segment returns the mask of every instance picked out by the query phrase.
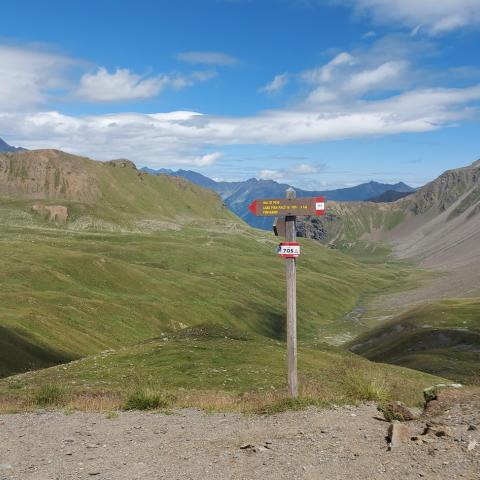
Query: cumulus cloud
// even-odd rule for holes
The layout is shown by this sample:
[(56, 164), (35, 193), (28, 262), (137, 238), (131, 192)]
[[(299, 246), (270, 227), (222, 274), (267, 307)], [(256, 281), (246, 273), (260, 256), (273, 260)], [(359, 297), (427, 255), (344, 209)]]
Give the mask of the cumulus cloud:
[(219, 66), (231, 66), (235, 65), (239, 63), (238, 59), (232, 56), (225, 53), (220, 52), (202, 51), (190, 51), (186, 52), (178, 53), (177, 57), (180, 61), (192, 64)]
[(260, 92), (264, 92), (270, 94), (276, 93), (282, 90), (287, 84), (289, 80), (289, 77), (287, 73), (282, 73), (284, 74), (279, 74), (274, 77), (272, 81), (263, 87), (259, 89)]
[[(314, 105), (343, 103), (358, 99), (373, 92), (377, 94), (383, 92), (403, 90), (412, 85), (419, 76), (410, 61), (413, 40), (405, 41), (405, 37), (382, 39), (364, 49), (359, 49), (352, 53), (348, 52), (342, 52), (323, 65), (309, 69), (296, 75), (297, 79), (308, 87), (305, 104)], [(420, 49), (424, 45), (416, 45)]]
[(65, 100), (73, 95), (78, 99), (95, 102), (107, 102), (145, 99), (157, 96), (166, 88), (177, 90), (191, 86), (197, 83), (208, 81), (218, 74), (211, 70), (201, 70), (183, 74), (175, 73), (155, 75), (139, 75), (125, 68), (119, 68), (112, 72), (100, 66), (95, 72), (84, 73), (77, 82), (73, 80), (73, 75), (85, 70), (87, 64), (60, 54), (28, 46), (20, 46), (0, 44), (0, 111), (32, 110), (44, 107), (53, 98)]
[(420, 25), (424, 26), (426, 31), (433, 35), (446, 33), (463, 27), (476, 26), (480, 25), (480, 0), (363, 0), (336, 0), (336, 3), (350, 4), (358, 14), (371, 16), (376, 23), (383, 24), (403, 25), (409, 28), (415, 28)]
[(69, 84), (64, 75), (67, 69), (78, 63), (62, 55), (37, 49), (8, 45), (0, 45), (0, 110), (7, 111), (40, 107), (47, 102), (51, 92), (66, 89)]

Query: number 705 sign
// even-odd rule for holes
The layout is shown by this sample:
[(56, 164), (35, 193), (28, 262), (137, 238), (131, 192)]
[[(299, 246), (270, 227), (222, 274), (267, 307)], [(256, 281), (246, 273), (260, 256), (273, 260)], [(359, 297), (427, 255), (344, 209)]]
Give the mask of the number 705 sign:
[(300, 254), (300, 244), (295, 242), (283, 242), (278, 245), (277, 253), (281, 256), (285, 258), (295, 258), (299, 256)]

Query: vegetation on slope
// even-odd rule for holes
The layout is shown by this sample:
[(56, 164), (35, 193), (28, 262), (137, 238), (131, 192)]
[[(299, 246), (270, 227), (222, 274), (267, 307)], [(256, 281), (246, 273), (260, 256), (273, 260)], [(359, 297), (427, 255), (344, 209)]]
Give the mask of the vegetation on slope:
[(32, 223), (38, 221), (33, 210), (40, 211), (39, 207), (62, 206), (68, 209), (67, 226), (72, 229), (114, 230), (144, 230), (161, 228), (163, 224), (156, 225), (155, 221), (195, 222), (206, 220), (238, 221), (223, 204), (217, 194), (177, 177), (155, 176), (138, 171), (133, 163), (123, 160), (100, 162), (54, 150), (39, 150), (34, 151), (0, 154), (0, 204), (14, 205), (24, 211), (25, 221), (29, 216)]
[(350, 345), (351, 350), (362, 355), (371, 360), (395, 364), (438, 375), (462, 382), (475, 383), (480, 382), (480, 298), (470, 299), (446, 300), (420, 306), (412, 309), (368, 332), (353, 341)]
[[(0, 233), (0, 254), (3, 260), (1, 273), (0, 314), (2, 327), (34, 344), (57, 351), (59, 361), (66, 357), (77, 357), (134, 343), (166, 333), (205, 323), (233, 327), (282, 340), (284, 332), (284, 263), (275, 253), (276, 239), (270, 234), (243, 229), (238, 232), (190, 227), (149, 234), (82, 233), (59, 229), (4, 227)], [(348, 256), (327, 249), (316, 242), (305, 240), (303, 257), (298, 261), (298, 284), (299, 333), (302, 338), (314, 338), (340, 332), (342, 328), (354, 326), (336, 322), (354, 308), (360, 297), (402, 281), (406, 273), (394, 264), (364, 264)], [(11, 363), (22, 366), (11, 372), (25, 369), (25, 362), (11, 358)], [(30, 367), (44, 366), (31, 360)]]
[[(40, 397), (45, 405), (46, 392), (53, 403), (84, 409), (151, 408), (158, 406), (194, 406), (217, 410), (233, 409), (240, 410), (272, 411), (287, 398), (285, 383), (286, 351), (282, 342), (223, 327), (199, 326), (160, 339), (113, 351), (108, 351), (62, 366), (42, 370), (0, 380), (0, 410), (13, 410), (37, 405)], [(422, 399), (422, 389), (443, 379), (403, 368), (372, 363), (334, 347), (301, 342), (299, 350), (299, 371), (301, 404), (353, 403), (363, 401), (384, 401), (390, 398), (399, 399), (409, 404), (419, 403)]]
[[(27, 375), (26, 392), (54, 381), (78, 386), (80, 394), (103, 385), (120, 393), (133, 378), (161, 378), (160, 387), (169, 390), (188, 388), (244, 393), (253, 389), (281, 391), (285, 384), (284, 307), (284, 262), (274, 254), (277, 240), (270, 234), (249, 229), (225, 209), (217, 195), (178, 179), (151, 176), (137, 171), (128, 160), (104, 164), (54, 151), (0, 155), (0, 191), (4, 196), (0, 203), (0, 251), (3, 261), (1, 273), (0, 320), (10, 350), (1, 361), (1, 376), (88, 356), (84, 361)], [(397, 264), (364, 260), (332, 251), (313, 241), (305, 240), (303, 254), (298, 263), (299, 336), (304, 345), (301, 367), (303, 378), (313, 379), (318, 399), (323, 387), (326, 399), (370, 399), (383, 391), (394, 391), (398, 382), (417, 388), (431, 383), (434, 378), (389, 366), (375, 366), (344, 351), (304, 344), (331, 336), (354, 332), (359, 327), (346, 316), (363, 297), (404, 282), (407, 269)], [(379, 217), (367, 217), (360, 206), (357, 214), (351, 216), (351, 237), (389, 222), (395, 225), (398, 219), (380, 209)], [(197, 349), (199, 340), (185, 334), (200, 326), (238, 331), (249, 339), (214, 337), (200, 340), (204, 348)], [(65, 226), (48, 216), (48, 207), (68, 209)], [(226, 373), (220, 383), (217, 378), (210, 365), (222, 365)], [(339, 380), (340, 367), (348, 360), (351, 369)], [(253, 370), (263, 362), (274, 370)], [(381, 372), (380, 378), (364, 376), (369, 372)], [(1, 382), (9, 392), (12, 379)], [(91, 356), (112, 349), (116, 352)], [(319, 375), (333, 379), (330, 384)]]

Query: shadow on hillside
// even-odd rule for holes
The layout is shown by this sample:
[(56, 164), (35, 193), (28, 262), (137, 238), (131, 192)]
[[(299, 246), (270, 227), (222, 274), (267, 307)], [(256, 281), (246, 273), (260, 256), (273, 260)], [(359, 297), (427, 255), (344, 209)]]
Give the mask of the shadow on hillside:
[[(250, 326), (251, 330), (261, 335), (275, 340), (284, 341), (286, 340), (286, 321), (285, 314), (267, 308), (263, 308), (257, 304), (246, 307), (254, 311), (258, 317)], [(237, 310), (237, 317), (239, 312)]]
[(10, 329), (6, 327), (0, 326), (0, 378), (30, 370), (48, 367), (55, 365), (71, 361), (76, 358), (63, 352), (57, 351), (46, 346), (40, 345), (25, 333), (14, 329)]

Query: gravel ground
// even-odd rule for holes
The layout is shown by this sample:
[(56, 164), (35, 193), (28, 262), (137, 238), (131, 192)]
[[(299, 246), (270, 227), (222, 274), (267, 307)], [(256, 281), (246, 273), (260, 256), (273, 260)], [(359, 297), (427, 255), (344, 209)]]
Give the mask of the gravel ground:
[(118, 417), (109, 419), (105, 414), (78, 413), (67, 415), (61, 412), (43, 412), (0, 416), (0, 480), (54, 480), (101, 479), (105, 480), (174, 479), (353, 479), (480, 479), (480, 444), (477, 410), (457, 404), (440, 415), (436, 411), (435, 424), (448, 425), (444, 436), (438, 436), (433, 432), (421, 436), (427, 418), (408, 423), (413, 436), (418, 435), (418, 441), (410, 440), (389, 452), (386, 437), (389, 424), (376, 418), (378, 413), (373, 405), (329, 410), (312, 409), (267, 416), (249, 416), (238, 414), (207, 414), (194, 410), (180, 410), (169, 415), (156, 413), (121, 413)]

